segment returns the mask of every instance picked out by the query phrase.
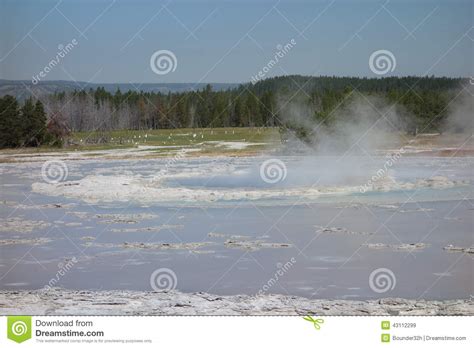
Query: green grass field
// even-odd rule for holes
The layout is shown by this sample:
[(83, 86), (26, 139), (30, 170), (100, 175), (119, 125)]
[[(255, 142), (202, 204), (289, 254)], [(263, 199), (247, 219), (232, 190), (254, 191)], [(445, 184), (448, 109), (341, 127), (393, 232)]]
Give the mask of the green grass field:
[[(224, 128), (202, 129), (182, 128), (184, 129), (135, 130), (127, 130), (104, 132), (81, 132), (73, 133), (70, 137), (71, 142), (77, 146), (85, 148), (91, 148), (103, 147), (110, 148), (126, 146), (126, 147), (140, 145), (169, 146), (186, 146), (199, 144), (204, 142), (221, 141), (232, 141), (262, 143), (280, 142), (280, 138), (278, 128)], [(95, 144), (102, 136), (106, 142), (99, 144)]]
[(280, 136), (278, 128), (230, 128), (196, 129), (189, 128), (177, 129), (139, 130), (125, 130), (105, 132), (75, 132), (68, 136), (62, 148), (44, 146), (37, 148), (6, 149), (1, 152), (41, 153), (45, 152), (90, 151), (134, 148), (138, 146), (163, 146), (164, 148), (155, 149), (156, 153), (165, 152), (169, 151), (166, 147), (173, 149), (184, 147), (188, 148), (193, 147), (200, 148), (200, 153), (213, 153), (220, 152), (224, 153), (237, 152), (244, 152), (247, 150), (229, 149), (221, 146), (217, 143), (212, 142), (237, 142), (264, 143), (266, 145), (252, 146), (253, 151), (260, 150), (266, 147), (273, 147), (280, 143)]

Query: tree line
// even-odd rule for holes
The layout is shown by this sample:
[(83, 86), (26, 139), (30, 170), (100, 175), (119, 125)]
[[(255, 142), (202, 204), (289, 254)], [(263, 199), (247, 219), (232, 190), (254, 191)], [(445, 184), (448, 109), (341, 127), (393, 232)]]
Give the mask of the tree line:
[(47, 114), (41, 101), (30, 98), (26, 99), (21, 107), (15, 97), (8, 95), (0, 98), (0, 148), (11, 147), (36, 147), (45, 144), (56, 146), (61, 146), (63, 138), (67, 133), (65, 125), (58, 125), (56, 118), (52, 115), (48, 118)]
[[(27, 100), (21, 108), (10, 96), (3, 97), (0, 109), (1, 117), (0, 132), (10, 133), (7, 141), (2, 137), (1, 146), (36, 146), (51, 140), (46, 137), (52, 134), (57, 143), (69, 131), (104, 131), (126, 129), (206, 128), (211, 127), (273, 127), (278, 126), (301, 131), (285, 114), (284, 106), (288, 100), (310, 107), (311, 113), (307, 117), (316, 122), (331, 122), (331, 114), (335, 108), (350, 101), (352, 95), (359, 93), (383, 98), (390, 103), (397, 103), (403, 107), (411, 119), (410, 127), (425, 127), (430, 130), (437, 129), (447, 114), (447, 106), (452, 96), (462, 83), (466, 83), (466, 79), (441, 77), (407, 77), (365, 78), (324, 76), (316, 77), (294, 75), (271, 78), (253, 84), (243, 84), (236, 88), (226, 90), (214, 91), (210, 84), (201, 90), (171, 93), (134, 91), (123, 92), (118, 88), (113, 94), (102, 87), (94, 89), (67, 92), (59, 92), (43, 97), (41, 101)], [(49, 115), (44, 116), (43, 102)], [(41, 124), (46, 129), (45, 133), (40, 132)], [(39, 131), (38, 135), (33, 135), (32, 129)]]

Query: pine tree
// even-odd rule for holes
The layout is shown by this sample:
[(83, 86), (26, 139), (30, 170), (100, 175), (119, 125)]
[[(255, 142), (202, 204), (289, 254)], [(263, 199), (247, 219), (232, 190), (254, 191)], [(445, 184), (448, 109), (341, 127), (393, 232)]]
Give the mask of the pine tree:
[(45, 138), (46, 132), (46, 123), (47, 119), (42, 102), (38, 100), (35, 105), (34, 109), (32, 122), (33, 126), (33, 132), (31, 135), (34, 146), (38, 146), (42, 143)]
[(22, 131), (22, 124), (19, 110), (18, 103), (15, 97), (7, 95), (0, 99), (0, 147), (15, 147), (21, 145)]
[(22, 126), (22, 144), (25, 146), (39, 146), (43, 140), (45, 131), (46, 123), (46, 117), (42, 103), (38, 100), (35, 105), (30, 97), (25, 102), (23, 106), (20, 111), (21, 112)]

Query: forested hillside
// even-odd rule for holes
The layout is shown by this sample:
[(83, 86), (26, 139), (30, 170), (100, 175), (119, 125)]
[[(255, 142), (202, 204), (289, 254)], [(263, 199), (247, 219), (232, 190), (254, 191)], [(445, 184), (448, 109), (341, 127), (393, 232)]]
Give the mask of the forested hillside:
[[(388, 105), (396, 103), (404, 109), (411, 121), (406, 123), (406, 128), (418, 127), (436, 131), (447, 114), (449, 102), (462, 85), (468, 83), (467, 79), (436, 77), (392, 77), (377, 79), (346, 77), (308, 77), (295, 75), (270, 78), (254, 84), (247, 84), (231, 89), (214, 91), (210, 85), (196, 91), (188, 91), (171, 93), (124, 91), (117, 89), (113, 94), (102, 87), (86, 91), (60, 92), (41, 97), (46, 109), (50, 129), (54, 124), (57, 135), (66, 134), (70, 131), (88, 131), (95, 130), (104, 131), (122, 129), (153, 129), (193, 127), (245, 127), (286, 126), (292, 128), (296, 127), (286, 115), (284, 106), (290, 101), (308, 107), (311, 113), (305, 116), (316, 122), (331, 123), (331, 112), (337, 107), (350, 102), (352, 98), (362, 95), (381, 97)], [(22, 108), (14, 112), (8, 104), (12, 97), (7, 96), (2, 98), (0, 132), (12, 136), (11, 127), (27, 122), (25, 109), (30, 109), (33, 101), (28, 100)], [(14, 141), (2, 141), (2, 147), (22, 144), (39, 145), (43, 139), (29, 139), (26, 134)], [(32, 123), (32, 127), (38, 127), (39, 123)]]

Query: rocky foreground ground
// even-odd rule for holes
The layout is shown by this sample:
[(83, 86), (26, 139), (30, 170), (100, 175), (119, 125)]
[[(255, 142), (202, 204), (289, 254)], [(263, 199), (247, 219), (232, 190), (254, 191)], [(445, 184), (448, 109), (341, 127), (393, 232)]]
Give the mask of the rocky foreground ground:
[(246, 295), (228, 296), (220, 296), (203, 293), (188, 294), (175, 291), (169, 292), (152, 292), (130, 291), (86, 291), (54, 289), (45, 291), (32, 290), (10, 291), (0, 291), (0, 315), (24, 314), (35, 315), (309, 315), (462, 315), (474, 315), (474, 301), (470, 300), (451, 300), (441, 301), (411, 300), (396, 298), (389, 298), (365, 301), (309, 299), (294, 296), (272, 295), (266, 295), (255, 297)]

